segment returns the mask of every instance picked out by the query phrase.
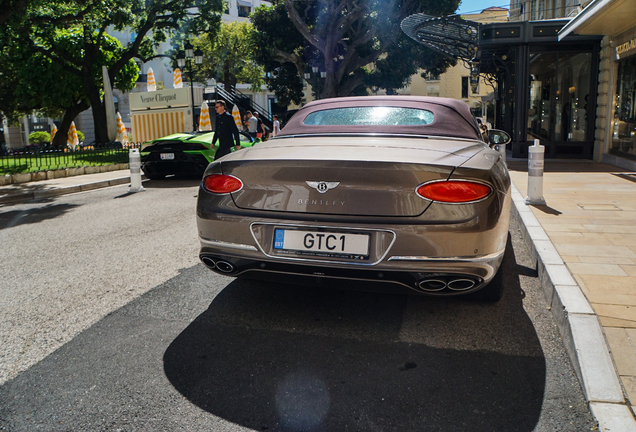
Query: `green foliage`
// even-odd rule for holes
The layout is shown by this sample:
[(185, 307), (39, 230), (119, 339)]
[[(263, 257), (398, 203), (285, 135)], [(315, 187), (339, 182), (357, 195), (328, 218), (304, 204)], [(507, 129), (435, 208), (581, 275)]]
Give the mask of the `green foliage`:
[(258, 92), (263, 82), (264, 69), (254, 61), (255, 44), (252, 24), (245, 22), (222, 23), (218, 31), (213, 33), (207, 33), (194, 40), (194, 44), (204, 52), (204, 62), (197, 77), (199, 81), (204, 81), (210, 77), (224, 83), (226, 88), (232, 88), (238, 83), (251, 83), (253, 91)]
[(47, 132), (41, 131), (35, 131), (37, 132), (33, 132), (29, 135), (28, 140), (29, 144), (37, 144), (50, 143), (51, 139), (51, 135)]
[(314, 65), (325, 71), (327, 76), (318, 88), (321, 97), (330, 97), (367, 94), (369, 89), (383, 88), (389, 91), (406, 86), (411, 76), (419, 70), (438, 72), (455, 63), (453, 59), (443, 57), (413, 41), (400, 30), (400, 23), (404, 18), (415, 13), (425, 12), (434, 15), (444, 15), (454, 13), (460, 0), (368, 0), (364, 2), (353, 0), (342, 0), (338, 2), (328, 2), (316, 0), (295, 1), (291, 0), (273, 0), (271, 7), (264, 6), (257, 9), (250, 18), (255, 28), (257, 46), (256, 58), (273, 77), (268, 87), (275, 92), (280, 100), (300, 101), (302, 89), (301, 76)]
[[(102, 65), (107, 66), (112, 85), (125, 92), (134, 87), (138, 71), (133, 59), (139, 58), (146, 62), (155, 55), (155, 48), (182, 29), (193, 32), (212, 31), (218, 26), (224, 6), (223, 0), (196, 0), (197, 14), (192, 13), (192, 0), (103, 0), (98, 2), (73, 0), (28, 0), (24, 7), (12, 14), (0, 15), (7, 23), (0, 26), (0, 110), (11, 119), (35, 109), (45, 115), (64, 115), (63, 130), (78, 113), (92, 105), (97, 139), (105, 142), (105, 112), (101, 101), (102, 85)], [(124, 47), (114, 38), (106, 34), (106, 29), (135, 34), (134, 40)]]
[[(2, 68), (8, 68), (20, 78), (9, 88), (0, 88), (0, 110), (11, 119), (35, 110), (46, 116), (55, 118), (62, 115), (64, 111), (76, 105), (78, 100), (87, 99), (83, 76), (77, 74), (69, 73), (66, 64), (62, 64), (40, 51), (31, 52), (23, 50), (20, 45), (10, 45), (3, 52)], [(54, 33), (49, 48), (55, 47), (68, 54), (67, 59), (68, 65), (81, 65), (86, 36), (77, 29), (60, 29)], [(105, 34), (101, 36), (102, 47), (90, 70), (93, 85), (98, 89), (102, 89), (102, 65), (109, 67), (113, 65), (124, 50), (119, 41), (111, 36)], [(129, 91), (134, 87), (138, 74), (138, 68), (134, 60), (129, 60), (115, 76), (114, 85), (124, 91)]]
[(80, 143), (84, 141), (85, 137), (84, 133), (78, 130), (77, 129), (78, 140)]

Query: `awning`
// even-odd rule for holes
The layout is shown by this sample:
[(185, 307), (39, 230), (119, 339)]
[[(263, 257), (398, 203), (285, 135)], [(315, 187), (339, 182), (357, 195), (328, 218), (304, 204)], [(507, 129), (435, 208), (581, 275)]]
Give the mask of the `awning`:
[(238, 6), (253, 7), (252, 1), (241, 0), (237, 0), (237, 2)]
[(561, 29), (558, 34), (559, 41), (563, 40), (569, 33), (591, 35), (599, 35), (616, 36), (633, 27), (636, 14), (636, 0), (593, 0), (586, 8)]

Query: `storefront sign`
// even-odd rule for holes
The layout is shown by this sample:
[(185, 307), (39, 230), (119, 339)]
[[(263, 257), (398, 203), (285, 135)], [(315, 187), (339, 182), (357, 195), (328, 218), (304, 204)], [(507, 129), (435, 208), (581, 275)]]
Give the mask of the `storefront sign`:
[(170, 89), (148, 92), (131, 93), (129, 97), (131, 110), (141, 110), (167, 108), (189, 107), (191, 103), (190, 98), (190, 88), (179, 88), (177, 89)]
[(628, 56), (636, 53), (636, 38), (635, 38), (616, 46), (616, 56), (617, 60)]

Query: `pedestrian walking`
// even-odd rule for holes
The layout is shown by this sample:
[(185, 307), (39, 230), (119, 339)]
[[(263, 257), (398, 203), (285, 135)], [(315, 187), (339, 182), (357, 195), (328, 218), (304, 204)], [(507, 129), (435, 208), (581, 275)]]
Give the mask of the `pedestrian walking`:
[(256, 111), (254, 111), (254, 115), (256, 118), (258, 122), (257, 129), (257, 134), (261, 135), (257, 137), (265, 141), (267, 134), (267, 133), (264, 125), (260, 117), (260, 114)]
[(218, 139), (219, 143), (219, 147), (215, 154), (215, 160), (216, 160), (230, 153), (234, 144), (240, 148), (240, 139), (239, 132), (233, 117), (230, 113), (226, 111), (226, 105), (224, 101), (218, 100), (215, 105), (216, 116), (215, 129), (215, 133), (212, 144), (214, 146)]
[(280, 123), (277, 116), (275, 114), (273, 117), (273, 129), (272, 136), (275, 137), (280, 131)]
[(258, 118), (254, 117), (251, 111), (247, 111), (247, 114), (248, 132), (251, 137), (255, 139), (257, 138), (258, 126)]

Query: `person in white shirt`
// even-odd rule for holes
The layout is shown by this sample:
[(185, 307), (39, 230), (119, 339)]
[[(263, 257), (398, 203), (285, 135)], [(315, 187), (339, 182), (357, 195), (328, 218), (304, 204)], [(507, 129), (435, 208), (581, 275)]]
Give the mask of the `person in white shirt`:
[(276, 136), (279, 133), (280, 129), (280, 124), (277, 116), (275, 114), (273, 117), (273, 129), (272, 136)]

